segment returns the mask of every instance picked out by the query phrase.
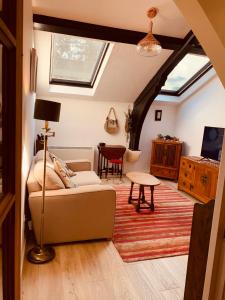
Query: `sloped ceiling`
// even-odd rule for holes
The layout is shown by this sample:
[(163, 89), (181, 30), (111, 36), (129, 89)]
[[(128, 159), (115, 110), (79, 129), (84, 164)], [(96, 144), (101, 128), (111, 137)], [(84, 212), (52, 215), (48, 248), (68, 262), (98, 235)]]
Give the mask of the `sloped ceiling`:
[[(157, 71), (160, 66), (161, 66), (173, 51), (167, 50), (163, 50), (161, 54), (153, 59), (151, 59), (138, 55), (136, 51), (135, 45), (115, 43), (107, 65), (102, 75), (94, 96), (86, 96), (65, 94), (64, 96), (68, 98), (75, 98), (92, 100), (97, 101), (109, 101), (130, 102), (134, 102), (140, 93)], [(49, 92), (49, 79), (50, 57), (51, 37), (51, 33), (38, 31), (35, 31), (35, 46), (37, 50), (38, 58), (38, 69), (37, 92), (38, 96), (46, 96), (50, 97), (59, 95), (55, 93)]]
[[(107, 0), (33, 0), (33, 12), (39, 14), (102, 25), (144, 32), (148, 32), (148, 19), (146, 15), (147, 10), (154, 5), (160, 10), (154, 21), (153, 33), (182, 38), (187, 34), (190, 29), (185, 20), (175, 5), (172, 0), (155, 0), (151, 1), (145, 0), (115, 0), (113, 1)], [(151, 58), (141, 57), (137, 53), (134, 45), (115, 43), (107, 65), (102, 76), (94, 96), (87, 96), (63, 95), (67, 97), (99, 101), (111, 101), (134, 102), (143, 89), (170, 55), (173, 52), (169, 50), (163, 50), (159, 56)], [(39, 60), (38, 71), (38, 76), (37, 95), (40, 96), (50, 97), (58, 94), (49, 93), (49, 83), (50, 41), (50, 33), (35, 31), (35, 47), (37, 48)]]
[(33, 12), (39, 14), (47, 15), (62, 18), (96, 24), (132, 30), (146, 32), (148, 31), (148, 20), (146, 13), (149, 8), (154, 6), (158, 8), (159, 12), (154, 22), (154, 32), (158, 34), (183, 38), (187, 34), (190, 29), (182, 15), (172, 0), (112, 0), (53, 0), (33, 0)]

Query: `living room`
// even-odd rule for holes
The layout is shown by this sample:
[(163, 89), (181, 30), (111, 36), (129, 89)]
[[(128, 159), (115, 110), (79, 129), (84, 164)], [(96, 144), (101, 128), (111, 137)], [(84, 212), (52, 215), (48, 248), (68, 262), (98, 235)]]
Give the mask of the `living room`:
[[(140, 137), (139, 148), (142, 152), (138, 161), (134, 163), (125, 163), (124, 169), (124, 173), (131, 170), (145, 172), (149, 173), (151, 152), (151, 141), (156, 138), (158, 134), (174, 136), (184, 142), (183, 147), (183, 155), (189, 155), (200, 156), (203, 137), (204, 126), (225, 127), (224, 120), (222, 113), (224, 106), (223, 98), (224, 96), (224, 89), (215, 71), (212, 69), (180, 97), (178, 101), (171, 97), (159, 95), (151, 106), (144, 121)], [(150, 78), (144, 76), (142, 83), (132, 96), (132, 101), (130, 96), (124, 92), (128, 88), (121, 90), (124, 98), (120, 99), (120, 92), (110, 98), (108, 89), (107, 99), (102, 99), (95, 101), (73, 96), (59, 95), (59, 94), (51, 96), (40, 86), (45, 77), (49, 77), (49, 71), (43, 70), (49, 66), (50, 61), (46, 65), (46, 58), (50, 59), (45, 50), (46, 43), (38, 43), (37, 39), (37, 35), (42, 33), (35, 32), (34, 37), (35, 45), (38, 55), (37, 98), (61, 102), (62, 107), (59, 123), (52, 123), (51, 126), (56, 133), (54, 138), (49, 139), (49, 145), (57, 147), (84, 147), (95, 146), (95, 158), (97, 154), (96, 147), (100, 141), (110, 145), (121, 144), (128, 148), (127, 136), (124, 129), (125, 123), (125, 114), (129, 107), (133, 108), (133, 103), (139, 94), (148, 82)], [(114, 107), (116, 111), (120, 127), (120, 132), (116, 135), (110, 135), (104, 131), (104, 123), (110, 107)], [(167, 289), (163, 288), (164, 299), (172, 295), (178, 299), (182, 299), (181, 292), (182, 289), (172, 282), (166, 282)], [(35, 130), (33, 136), (35, 140), (36, 134), (40, 133), (43, 125), (41, 121), (35, 121)], [(104, 242), (102, 246), (94, 245), (93, 247), (98, 248), (99, 252), (111, 251)], [(155, 110), (162, 110), (161, 121), (155, 121)], [(26, 109), (30, 114), (28, 118), (32, 115), (34, 102), (27, 105)], [(135, 273), (141, 274), (139, 267), (137, 269), (133, 268), (133, 280), (136, 279)], [(26, 173), (30, 166), (30, 162), (28, 158), (27, 165), (25, 161), (24, 172)], [(131, 294), (134, 292), (133, 299), (137, 296), (136, 292), (131, 289), (129, 281), (124, 284), (132, 290)], [(93, 279), (89, 278), (88, 288), (93, 289)], [(87, 255), (81, 244), (77, 245), (82, 254)], [(167, 264), (172, 268), (180, 263), (175, 262), (174, 264), (168, 260)], [(25, 131), (28, 136), (33, 127), (28, 128), (25, 126)], [(103, 277), (99, 276), (99, 281), (110, 275), (103, 272)], [(60, 283), (60, 276), (56, 280), (59, 284), (58, 289), (63, 288)], [(112, 86), (112, 92), (117, 91), (119, 87)], [(55, 262), (50, 267), (50, 272), (56, 267)], [(119, 276), (123, 282), (124, 278), (123, 270)], [(126, 288), (118, 297), (119, 300), (123, 293), (128, 293)], [(24, 153), (33, 151), (24, 147)], [(95, 159), (94, 169), (97, 170), (97, 159)], [(92, 260), (86, 263), (91, 265), (95, 262)], [(39, 8), (34, 13), (41, 13), (41, 9)], [(67, 293), (75, 293), (70, 291), (70, 287), (68, 287)], [(32, 269), (36, 275), (35, 265)], [(59, 246), (64, 254), (63, 246)], [(148, 268), (142, 264), (140, 268)], [(65, 264), (70, 262), (65, 258)], [(115, 261), (116, 268), (120, 268)], [(179, 272), (183, 272), (178, 265)], [(111, 280), (115, 280), (114, 273)], [(132, 50), (137, 51), (133, 45)], [(180, 265), (187, 263), (182, 261)], [(157, 293), (154, 298), (157, 299), (158, 295)], [(85, 287), (86, 278), (83, 283)], [(110, 80), (110, 85), (114, 80)], [(45, 292), (49, 293), (48, 288)], [(149, 4), (145, 7), (148, 9)], [(31, 122), (34, 126), (33, 119)], [(70, 251), (74, 252), (71, 247)], [(47, 269), (47, 265), (43, 269)], [(51, 294), (49, 296), (51, 300)]]

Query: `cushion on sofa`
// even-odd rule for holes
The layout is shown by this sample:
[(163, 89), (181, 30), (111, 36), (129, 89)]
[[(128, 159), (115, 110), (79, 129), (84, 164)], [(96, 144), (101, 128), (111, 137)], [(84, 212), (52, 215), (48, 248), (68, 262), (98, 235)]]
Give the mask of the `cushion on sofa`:
[[(35, 159), (36, 164), (38, 161), (42, 161), (44, 158), (44, 150), (39, 150), (36, 154)], [(53, 160), (52, 160), (48, 151), (46, 151), (46, 161), (50, 163), (51, 164), (53, 164)]]
[(41, 185), (40, 185), (36, 179), (35, 175), (34, 177), (34, 172), (35, 160), (33, 160), (30, 170), (30, 171), (27, 181), (27, 185), (28, 191), (29, 193), (34, 192), (41, 191), (42, 189)]
[(74, 160), (66, 160), (65, 162), (67, 166), (70, 170), (74, 171), (74, 173), (78, 171), (90, 171), (91, 169), (91, 162), (87, 159), (78, 159)]
[(70, 176), (74, 176), (77, 174), (74, 171), (69, 168), (66, 162), (65, 162), (54, 154), (50, 152), (49, 153), (49, 154), (53, 162), (56, 160), (61, 164), (61, 166), (64, 170), (67, 175), (67, 176), (72, 177)]
[(78, 187), (79, 186), (89, 185), (96, 184), (101, 184), (101, 180), (100, 179), (96, 174), (94, 171), (80, 171), (82, 172), (77, 172), (76, 175), (71, 177), (71, 181), (75, 184), (74, 185)]
[[(46, 179), (45, 186), (46, 190), (51, 190), (64, 189), (65, 187), (62, 181), (53, 169), (47, 163), (46, 168)], [(34, 167), (34, 175), (39, 184), (42, 186), (43, 182), (43, 173), (44, 167), (43, 160), (37, 162)]]
[(74, 187), (74, 183), (73, 183), (68, 175), (67, 169), (66, 169), (64, 164), (60, 161), (62, 160), (54, 159), (54, 169), (55, 171), (58, 175), (64, 184), (66, 188), (70, 188)]

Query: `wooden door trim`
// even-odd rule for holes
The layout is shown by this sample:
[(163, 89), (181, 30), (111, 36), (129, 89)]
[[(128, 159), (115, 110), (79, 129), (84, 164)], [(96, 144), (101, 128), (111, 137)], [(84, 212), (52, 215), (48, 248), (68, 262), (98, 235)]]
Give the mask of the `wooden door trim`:
[(2, 246), (4, 259), (3, 262), (3, 298), (9, 300), (17, 300), (21, 299), (21, 184), (22, 152), (22, 111), (23, 89), (22, 73), (23, 67), (23, 0), (3, 0), (3, 6), (2, 13), (0, 17), (0, 40), (3, 45), (3, 92), (3, 112), (4, 116), (3, 125), (3, 157), (10, 157), (6, 165), (3, 166), (4, 173), (3, 178), (3, 197), (0, 203), (0, 220), (2, 224), (3, 245)]
[(4, 21), (0, 18), (0, 37), (1, 41), (7, 48), (11, 48), (16, 47), (16, 40), (12, 33), (10, 31), (7, 27)]
[[(12, 249), (16, 249), (15, 238), (15, 205), (13, 205), (4, 221), (2, 226), (3, 230), (2, 241), (3, 241), (2, 252), (4, 258), (3, 263), (3, 274), (4, 274), (2, 282), (3, 284), (3, 299), (12, 300), (20, 299), (20, 294), (16, 295), (15, 284), (16, 277), (14, 276), (15, 272), (15, 262), (16, 256), (14, 255), (10, 255), (9, 250)], [(14, 253), (17, 251), (13, 251)]]
[(15, 299), (20, 299), (21, 295), (21, 284), (22, 250), (22, 245), (21, 236), (22, 224), (21, 207), (22, 203), (21, 198), (21, 191), (22, 181), (21, 176), (22, 172), (22, 127), (23, 105), (23, 0), (17, 0), (16, 38), (17, 42), (16, 53), (16, 66), (17, 64), (16, 73), (16, 141), (15, 166), (16, 164), (15, 176), (16, 180), (15, 193), (16, 191), (15, 206), (15, 246), (16, 250), (14, 254), (15, 256), (14, 282), (15, 294)]
[(1, 201), (0, 204), (0, 226), (1, 226), (8, 213), (12, 206), (15, 201), (15, 195), (14, 195), (11, 193), (7, 193)]

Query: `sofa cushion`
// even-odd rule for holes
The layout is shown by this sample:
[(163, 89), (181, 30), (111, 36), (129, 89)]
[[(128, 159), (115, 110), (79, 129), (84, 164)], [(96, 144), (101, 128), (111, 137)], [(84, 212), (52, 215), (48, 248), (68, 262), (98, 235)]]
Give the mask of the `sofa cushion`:
[(34, 175), (34, 171), (35, 161), (33, 160), (30, 170), (27, 182), (27, 186), (28, 190), (29, 193), (34, 192), (41, 191), (42, 189), (41, 185), (40, 185), (36, 179), (36, 177)]
[[(46, 190), (51, 190), (64, 189), (65, 187), (62, 181), (53, 169), (47, 163), (46, 168), (46, 179), (45, 186)], [(37, 162), (34, 167), (34, 175), (36, 179), (41, 186), (43, 185), (43, 173), (44, 167), (43, 160)]]
[[(39, 150), (36, 154), (35, 159), (36, 164), (38, 161), (42, 161), (44, 157), (44, 150)], [(46, 161), (50, 163), (51, 164), (53, 164), (53, 162), (48, 151), (46, 151)]]
[(68, 175), (67, 169), (64, 164), (60, 161), (62, 160), (54, 159), (54, 169), (55, 171), (58, 175), (64, 184), (66, 188), (70, 188), (74, 187), (74, 183), (73, 183)]
[(100, 184), (101, 182), (100, 178), (98, 177), (94, 171), (81, 171), (76, 173), (76, 176), (72, 176), (71, 179), (75, 186), (80, 186), (96, 184)]
[(65, 162), (68, 168), (72, 171), (74, 171), (74, 173), (78, 171), (90, 171), (91, 169), (91, 162), (89, 160), (85, 159), (77, 159), (75, 160), (66, 160)]
[[(77, 175), (76, 174), (76, 173), (68, 167), (67, 163), (63, 161), (63, 160), (59, 158), (54, 154), (50, 152), (49, 153), (49, 154), (53, 162), (56, 160), (61, 164), (61, 169), (62, 167), (64, 171), (69, 177)], [(54, 167), (55, 169), (55, 166)]]

